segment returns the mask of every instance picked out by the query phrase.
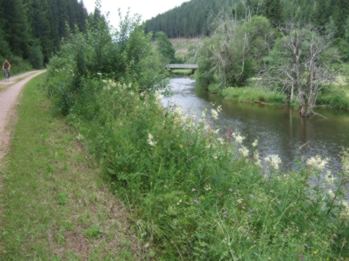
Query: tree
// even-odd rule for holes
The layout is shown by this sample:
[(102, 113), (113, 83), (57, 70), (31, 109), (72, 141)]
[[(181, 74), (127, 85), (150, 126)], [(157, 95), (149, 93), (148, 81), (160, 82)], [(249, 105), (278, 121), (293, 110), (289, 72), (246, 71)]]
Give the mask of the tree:
[(175, 50), (171, 42), (167, 36), (164, 32), (157, 32), (156, 35), (157, 44), (157, 48), (160, 54), (162, 55), (171, 63), (176, 61), (175, 54)]
[(197, 52), (197, 60), (199, 67), (198, 72), (199, 82), (211, 82), (215, 77), (219, 89), (234, 86), (243, 86), (251, 75), (254, 74), (258, 64), (262, 56), (267, 54), (268, 50), (272, 45), (272, 41), (270, 37), (272, 34), (272, 29), (266, 17), (256, 16), (249, 18), (245, 21), (239, 21), (226, 14), (216, 21), (218, 25), (211, 37), (208, 37), (201, 42)]
[(288, 23), (285, 28), (280, 28), (283, 37), (278, 41), (266, 61), (268, 65), (265, 72), (263, 70), (264, 82), (269, 85), (272, 84), (281, 86), (282, 90), (290, 95), (291, 101), (295, 95), (300, 103), (300, 113), (302, 117), (308, 117), (312, 115), (317, 97), (321, 89), (335, 80), (337, 73), (333, 66), (340, 59), (336, 49), (332, 48), (332, 43), (331, 36), (322, 36), (315, 30), (313, 26), (309, 25), (301, 27), (293, 23)]

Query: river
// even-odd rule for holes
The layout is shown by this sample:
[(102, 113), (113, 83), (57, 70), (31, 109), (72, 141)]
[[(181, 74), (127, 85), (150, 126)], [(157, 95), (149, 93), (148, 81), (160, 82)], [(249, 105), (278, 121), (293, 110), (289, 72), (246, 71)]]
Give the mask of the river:
[(320, 154), (322, 158), (329, 158), (328, 168), (335, 173), (341, 171), (341, 164), (339, 154), (343, 147), (349, 148), (349, 113), (343, 111), (320, 109), (315, 110), (328, 119), (317, 116), (306, 119), (301, 118), (296, 110), (284, 107), (269, 106), (257, 104), (241, 103), (222, 99), (219, 95), (211, 94), (195, 86), (195, 81), (189, 78), (173, 78), (170, 82), (172, 89), (173, 95), (164, 98), (162, 102), (165, 107), (170, 103), (174, 103), (182, 106), (184, 111), (193, 110), (197, 115), (201, 115), (202, 108), (212, 109), (212, 103), (222, 106), (222, 111), (219, 115), (219, 119), (217, 125), (223, 130), (230, 128), (235, 132), (237, 131), (246, 137), (245, 144), (250, 146), (257, 137), (259, 139), (258, 150), (262, 159), (271, 154), (278, 154), (282, 162), (280, 166), (283, 171), (293, 170), (297, 170), (297, 160), (302, 158), (306, 159)]

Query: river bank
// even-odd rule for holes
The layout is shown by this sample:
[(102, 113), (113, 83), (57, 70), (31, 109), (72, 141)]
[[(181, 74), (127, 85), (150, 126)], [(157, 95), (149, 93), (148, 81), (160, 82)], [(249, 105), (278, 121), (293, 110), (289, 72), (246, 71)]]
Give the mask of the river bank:
[[(260, 103), (266, 105), (286, 106), (290, 106), (294, 108), (300, 108), (298, 100), (293, 100), (290, 105), (287, 101), (286, 95), (279, 92), (275, 92), (267, 89), (266, 88), (246, 86), (247, 87), (230, 87), (218, 92), (219, 95), (222, 95), (225, 99), (234, 101), (256, 103)], [(349, 110), (349, 85), (333, 85), (331, 86), (327, 86), (322, 89), (317, 98), (315, 108), (325, 108), (332, 109)], [(217, 93), (217, 91), (212, 90), (215, 93)]]

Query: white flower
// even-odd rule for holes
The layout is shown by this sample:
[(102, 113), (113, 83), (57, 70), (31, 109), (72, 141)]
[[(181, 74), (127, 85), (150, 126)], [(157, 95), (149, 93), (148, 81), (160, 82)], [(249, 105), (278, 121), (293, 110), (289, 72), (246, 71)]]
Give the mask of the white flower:
[(164, 96), (163, 94), (162, 96), (162, 94), (160, 90), (159, 90), (155, 92), (155, 95), (156, 99), (160, 101), (160, 99), (161, 101)]
[(156, 144), (157, 143), (153, 141), (153, 136), (149, 133), (148, 132), (148, 137), (147, 141), (149, 145), (154, 147)]
[(244, 157), (248, 157), (249, 153), (249, 151), (245, 146), (241, 146), (241, 149), (240, 147), (239, 151)]
[(207, 109), (203, 109), (201, 115), (202, 119), (205, 119), (206, 115)]
[(325, 174), (325, 178), (328, 185), (332, 185), (334, 183), (335, 179), (329, 170), (326, 176)]
[(280, 169), (279, 168), (279, 164), (281, 163), (281, 160), (278, 155), (268, 155), (265, 159), (266, 163), (272, 167), (276, 170)]
[(174, 113), (178, 113), (176, 114), (181, 115), (183, 114), (183, 111), (182, 106), (178, 105), (176, 105), (174, 111)]
[(258, 139), (255, 139), (255, 140), (252, 144), (253, 147), (256, 147), (258, 144)]
[(311, 168), (316, 169), (320, 171), (322, 171), (324, 169), (328, 162), (328, 158), (322, 160), (320, 155), (316, 155), (316, 157), (311, 157), (311, 158), (307, 160), (306, 165)]
[(328, 193), (331, 199), (334, 199), (335, 197), (335, 195), (333, 191), (332, 190), (331, 188), (330, 190), (329, 188)]
[(218, 112), (214, 109), (212, 107), (211, 112), (212, 116), (214, 120), (218, 120)]
[(235, 140), (238, 144), (242, 144), (243, 140), (246, 138), (242, 136), (238, 133), (232, 133), (232, 135), (235, 139)]
[(218, 134), (218, 133), (220, 129), (219, 128), (215, 130), (214, 133), (214, 134)]
[(221, 138), (217, 138), (217, 141), (221, 144), (223, 145), (224, 144), (224, 140)]
[(254, 156), (255, 164), (260, 167), (262, 167), (261, 162), (259, 155), (259, 153), (256, 149), (256, 151), (254, 151)]
[(209, 185), (207, 185), (203, 188), (207, 191), (211, 190), (211, 186)]

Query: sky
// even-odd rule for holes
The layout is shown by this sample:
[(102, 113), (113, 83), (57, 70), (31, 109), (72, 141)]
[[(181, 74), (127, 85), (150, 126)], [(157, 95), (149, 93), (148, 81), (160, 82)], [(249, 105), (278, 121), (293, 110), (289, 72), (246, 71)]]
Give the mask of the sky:
[[(118, 8), (120, 8), (123, 15), (125, 15), (129, 7), (131, 15), (138, 14), (142, 15), (142, 20), (144, 21), (149, 19), (176, 7), (181, 5), (181, 4), (190, 0), (101, 0), (101, 9), (104, 14), (109, 12), (109, 19), (112, 26), (117, 27), (119, 19), (118, 16)], [(86, 8), (89, 13), (93, 12), (95, 7), (95, 0), (82, 0)]]

